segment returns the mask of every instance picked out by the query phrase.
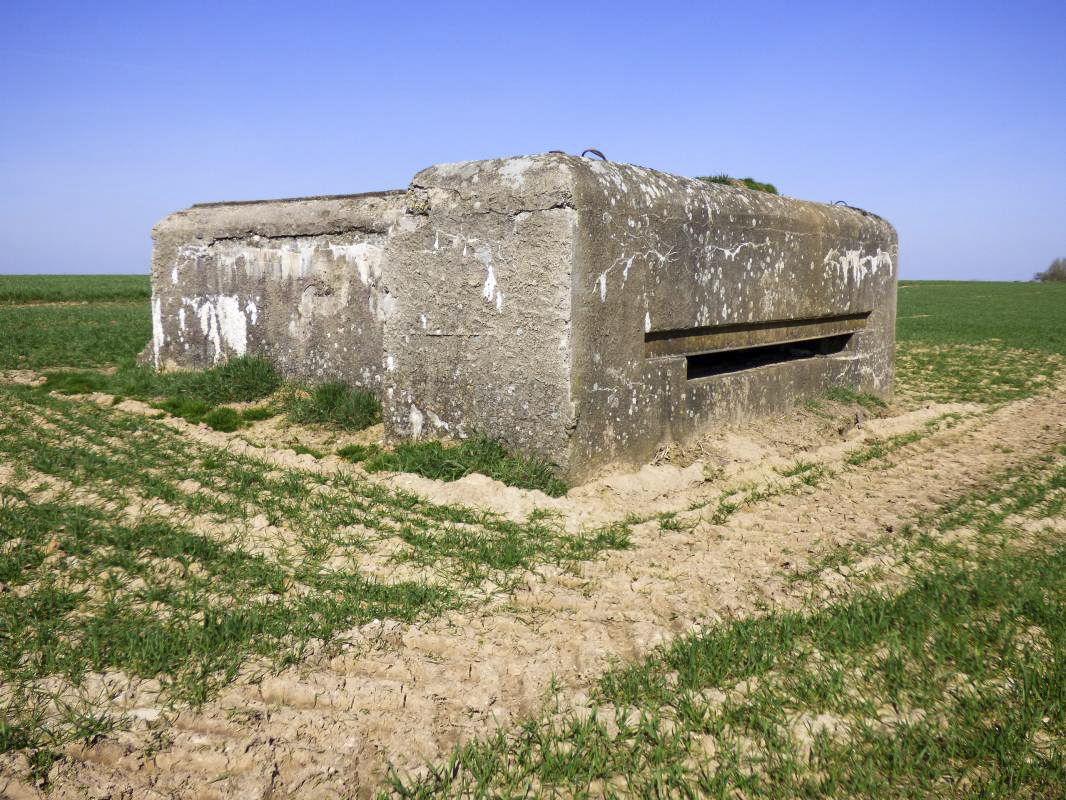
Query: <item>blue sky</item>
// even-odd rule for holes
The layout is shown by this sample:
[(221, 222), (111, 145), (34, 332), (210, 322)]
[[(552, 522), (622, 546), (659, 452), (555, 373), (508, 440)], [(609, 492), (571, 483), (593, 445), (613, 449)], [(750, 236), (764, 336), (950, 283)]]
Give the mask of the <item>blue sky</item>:
[(1059, 2), (635, 3), (434, 3), (28, 2), (5, 0), (0, 15), (0, 272), (148, 272), (151, 226), (168, 213), (198, 202), (354, 192), (404, 187), (418, 169), (441, 162), (596, 146), (613, 159), (686, 175), (726, 172), (774, 182), (787, 195), (865, 207), (889, 219), (899, 231), (904, 278), (1026, 279), (1066, 251), (1066, 2)]

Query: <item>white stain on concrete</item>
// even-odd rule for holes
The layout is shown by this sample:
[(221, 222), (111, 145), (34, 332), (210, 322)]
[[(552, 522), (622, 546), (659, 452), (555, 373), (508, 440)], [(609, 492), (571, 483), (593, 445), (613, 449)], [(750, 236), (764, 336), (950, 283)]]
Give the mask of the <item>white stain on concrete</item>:
[(418, 439), (421, 435), (424, 423), (424, 416), (420, 410), (413, 404), (410, 406), (409, 418), (412, 438)]
[(370, 285), (371, 281), (375, 282), (380, 279), (383, 248), (369, 242), (357, 242), (359, 243), (336, 245), (332, 243), (328, 245), (330, 253), (335, 260), (343, 260), (347, 263), (355, 266), (361, 282), (364, 286)]
[(487, 271), (486, 277), (482, 293), (484, 298), (489, 301), (493, 301), (497, 288), (496, 279), (492, 265), (489, 265)]
[[(494, 270), (491, 247), (484, 244), (479, 244), (474, 247), (474, 257), (486, 268), (486, 275), (482, 291), (485, 301), (494, 302), (498, 311), (502, 309), (503, 297), (502, 293), (498, 291), (497, 281)], [(474, 244), (477, 240), (470, 240), (470, 244)], [(464, 245), (464, 255), (466, 250)]]
[(525, 157), (516, 158), (510, 159), (500, 168), (498, 173), (502, 181), (512, 188), (519, 189), (524, 185), (525, 179), (525, 173), (536, 163), (534, 159)]
[[(235, 295), (212, 295), (198, 298), (183, 298), (183, 304), (190, 307), (199, 320), (201, 333), (212, 346), (212, 360), (217, 363), (229, 355), (244, 356), (247, 352), (247, 335), (248, 321), (241, 309), (239, 297)], [(185, 308), (179, 314), (179, 321), (183, 331), (185, 324)]]
[(153, 346), (154, 364), (157, 369), (160, 364), (160, 351), (164, 344), (165, 340), (162, 318), (162, 308), (161, 299), (153, 296), (152, 301)]
[(892, 254), (878, 248), (875, 254), (869, 255), (862, 255), (863, 251), (858, 249), (845, 251), (841, 253), (835, 249), (831, 249), (825, 256), (824, 263), (836, 270), (842, 280), (861, 283), (884, 268), (892, 269)]
[[(242, 273), (250, 277), (272, 280), (299, 280), (328, 268), (331, 262), (342, 262), (355, 268), (355, 273), (365, 287), (380, 280), (383, 247), (370, 241), (339, 243), (330, 242), (321, 237), (296, 237), (288, 239), (266, 239), (254, 237), (250, 240), (224, 240), (215, 242), (209, 247), (219, 267), (227, 271)], [(196, 252), (197, 257), (207, 252)]]
[(247, 320), (240, 307), (238, 296), (219, 296), (217, 300), (217, 317), (222, 341), (239, 356), (245, 355), (247, 347)]

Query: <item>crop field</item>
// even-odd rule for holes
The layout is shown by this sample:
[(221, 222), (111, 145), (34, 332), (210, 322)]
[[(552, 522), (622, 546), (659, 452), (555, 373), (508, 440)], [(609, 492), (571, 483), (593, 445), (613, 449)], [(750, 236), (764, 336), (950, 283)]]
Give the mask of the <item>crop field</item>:
[(151, 335), (151, 324), (148, 303), (150, 288), (147, 276), (0, 275), (0, 369), (34, 369), (71, 366), (104, 366), (135, 357)]
[(891, 402), (838, 389), (779, 418), (712, 434), (688, 447), (671, 449), (642, 470), (569, 487), (541, 463), (516, 457), (491, 440), (387, 448), (381, 441), (380, 408), (374, 396), (337, 384), (314, 388), (285, 382), (266, 361), (240, 358), (206, 372), (158, 375), (134, 362), (151, 334), (144, 278), (0, 277), (0, 797), (937, 797), (1066, 797), (1066, 286), (903, 281), (898, 300), (897, 392)]
[(15, 305), (57, 303), (92, 303), (130, 301), (147, 301), (152, 294), (148, 275), (0, 275), (0, 305)]

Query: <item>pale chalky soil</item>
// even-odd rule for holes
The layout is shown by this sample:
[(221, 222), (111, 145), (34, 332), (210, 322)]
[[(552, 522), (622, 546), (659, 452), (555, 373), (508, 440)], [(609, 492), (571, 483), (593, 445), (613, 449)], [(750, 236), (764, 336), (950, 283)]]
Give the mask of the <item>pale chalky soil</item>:
[[(969, 413), (958, 423), (907, 446), (884, 461), (845, 469), (842, 458), (861, 443), (863, 435), (824, 440), (822, 446), (802, 453), (804, 461), (824, 461), (839, 473), (817, 489), (774, 497), (743, 510), (719, 527), (708, 522), (711, 509), (679, 515), (695, 525), (685, 531), (663, 531), (655, 520), (635, 527), (632, 550), (614, 552), (569, 572), (547, 567), (525, 577), (525, 588), (510, 596), (490, 597), (483, 606), (418, 625), (372, 623), (351, 634), (357, 646), (333, 660), (315, 653), (301, 665), (257, 683), (240, 680), (203, 708), (142, 720), (90, 748), (72, 747), (51, 773), (51, 797), (367, 797), (380, 787), (388, 762), (405, 771), (446, 756), (456, 744), (537, 710), (553, 675), (569, 694), (581, 695), (611, 659), (633, 659), (701, 622), (753, 613), (763, 603), (795, 604), (782, 576), (840, 544), (872, 539), (998, 473), (1059, 445), (1066, 439), (1066, 384), (984, 415)], [(687, 468), (647, 468), (645, 479), (607, 478), (552, 504), (512, 489), (502, 494), (513, 509), (550, 505), (564, 514), (569, 527), (619, 515), (640, 503), (656, 511), (683, 509), (712, 495), (697, 464)], [(487, 493), (479, 481), (460, 482), (466, 489), (409, 478), (386, 478), (442, 500), (474, 502)], [(759, 439), (752, 463), (733, 469), (737, 476), (766, 475), (793, 456)], [(937, 408), (866, 423), (865, 427), (883, 436), (918, 428), (945, 409)], [(37, 792), (19, 781), (17, 757), (0, 761), (0, 796), (35, 796)], [(146, 702), (136, 690), (127, 702)]]

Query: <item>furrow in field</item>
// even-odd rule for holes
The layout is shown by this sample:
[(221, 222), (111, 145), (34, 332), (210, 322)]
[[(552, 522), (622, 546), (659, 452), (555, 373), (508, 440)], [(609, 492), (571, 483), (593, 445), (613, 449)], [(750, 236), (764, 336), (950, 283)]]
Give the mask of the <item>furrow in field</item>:
[[(444, 548), (428, 561), (415, 562), (405, 538), (430, 536), (444, 543), (452, 539), (470, 544), (472, 539), (502, 542), (520, 529), (513, 523), (498, 524), (492, 517), (477, 512), (443, 508), (379, 488), (367, 493), (352, 476), (338, 475), (329, 478), (294, 470), (275, 476), (262, 464), (246, 458), (236, 459), (215, 447), (191, 447), (164, 430), (134, 430), (147, 440), (131, 446), (116, 446), (112, 429), (129, 421), (122, 412), (94, 411), (90, 419), (70, 412), (78, 406), (63, 402), (58, 413), (15, 412), (10, 418), (14, 424), (0, 445), (0, 454), (71, 485), (92, 486), (96, 494), (114, 504), (129, 503), (128, 516), (149, 513), (168, 518), (221, 541), (237, 540), (274, 559), (289, 560), (312, 557), (335, 570), (358, 568), (388, 581), (456, 578), (465, 567)], [(169, 439), (181, 442), (180, 450)]]
[[(492, 516), (479, 512), (444, 509), (409, 496), (368, 485), (353, 477), (342, 474), (329, 479), (312, 472), (290, 469), (280, 473), (257, 459), (233, 454), (215, 447), (194, 445), (156, 424), (140, 420), (141, 428), (132, 427), (123, 412), (94, 412), (90, 420), (77, 414), (78, 404), (61, 402), (52, 414), (33, 414), (48, 423), (44, 426), (22, 425), (21, 436), (10, 435), (5, 444), (9, 458), (23, 459), (31, 455), (50, 458), (51, 463), (40, 467), (64, 476), (92, 482), (117, 480), (124, 477), (148, 496), (183, 506), (192, 513), (210, 512), (241, 520), (261, 513), (288, 521), (292, 526), (303, 530), (358, 526), (393, 536), (397, 525), (439, 524), (490, 530), (500, 530)], [(199, 485), (196, 492), (181, 491), (191, 481)]]

